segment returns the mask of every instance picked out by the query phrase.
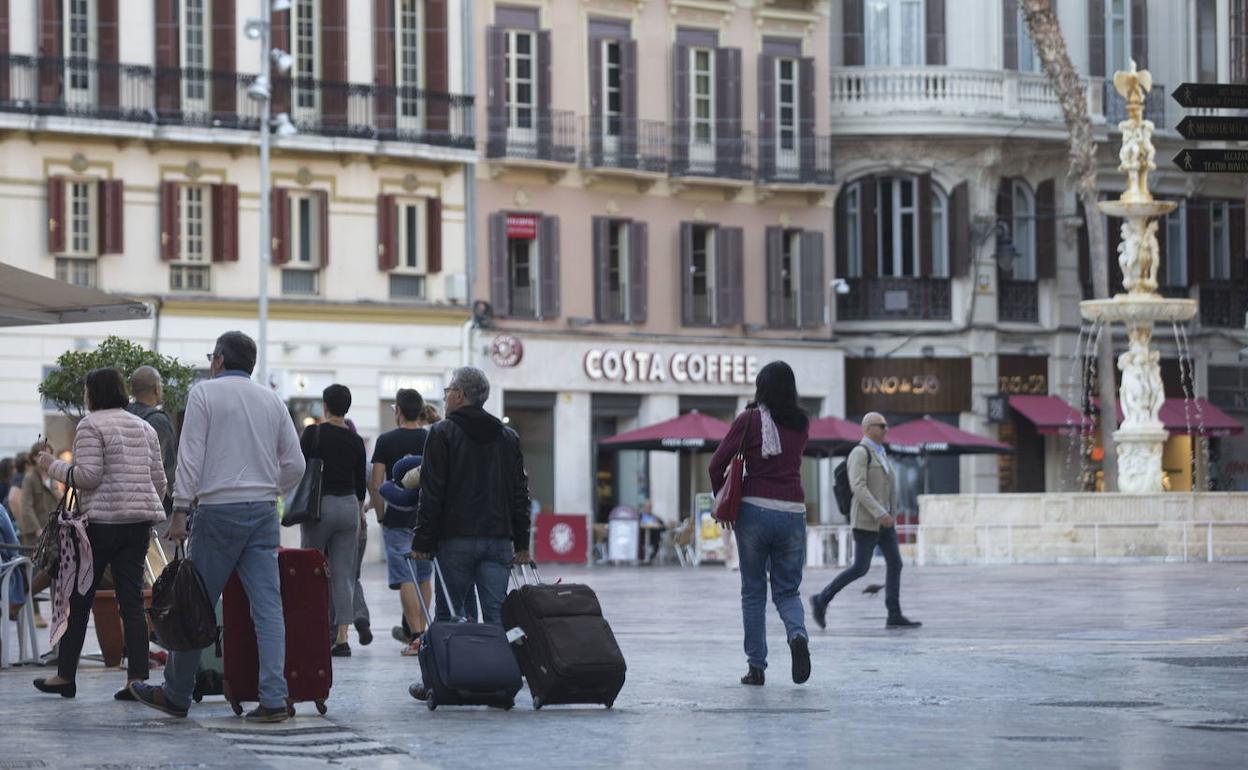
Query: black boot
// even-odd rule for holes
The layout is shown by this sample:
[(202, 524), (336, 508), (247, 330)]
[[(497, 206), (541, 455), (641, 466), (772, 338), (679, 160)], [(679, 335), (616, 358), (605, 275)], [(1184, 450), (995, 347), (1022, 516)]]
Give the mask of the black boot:
[(792, 678), (794, 683), (803, 684), (809, 679), (811, 672), (811, 663), (808, 645), (808, 639), (804, 636), (795, 636), (789, 643), (792, 660)]
[(899, 612), (895, 614), (890, 614), (886, 622), (886, 628), (894, 629), (917, 628), (922, 626), (921, 622), (910, 620)]
[(765, 670), (751, 665), (746, 675), (741, 678), (741, 683), (745, 685), (760, 686), (765, 685)]

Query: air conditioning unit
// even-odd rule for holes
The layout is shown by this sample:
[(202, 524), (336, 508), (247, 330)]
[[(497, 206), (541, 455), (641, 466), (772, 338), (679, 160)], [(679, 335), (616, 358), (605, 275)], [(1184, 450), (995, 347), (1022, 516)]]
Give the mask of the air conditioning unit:
[(467, 281), (465, 273), (450, 273), (445, 275), (445, 296), (447, 301), (453, 303), (465, 303), (467, 299)]

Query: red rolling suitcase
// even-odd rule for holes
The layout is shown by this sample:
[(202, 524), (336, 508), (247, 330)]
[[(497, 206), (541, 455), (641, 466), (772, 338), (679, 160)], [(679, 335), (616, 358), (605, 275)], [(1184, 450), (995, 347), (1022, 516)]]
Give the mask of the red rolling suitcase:
[[(313, 549), (278, 549), (278, 561), (286, 636), (285, 674), (288, 686), (288, 710), (293, 716), (295, 703), (313, 701), (321, 715), (327, 711), (325, 703), (332, 685), (332, 671), (329, 630), (329, 579), (327, 563), (322, 553)], [(242, 702), (258, 702), (258, 648), (248, 599), (238, 574), (234, 572), (227, 583), (223, 597), (223, 624), (224, 694), (236, 714), (242, 714)]]

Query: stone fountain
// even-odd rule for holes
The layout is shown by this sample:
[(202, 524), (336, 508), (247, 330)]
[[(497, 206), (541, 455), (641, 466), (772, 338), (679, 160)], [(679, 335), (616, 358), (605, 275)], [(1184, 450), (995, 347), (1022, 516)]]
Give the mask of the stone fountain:
[(1196, 300), (1164, 298), (1157, 293), (1159, 261), (1156, 219), (1175, 209), (1175, 202), (1154, 200), (1148, 186), (1148, 173), (1156, 169), (1151, 138), (1155, 126), (1143, 117), (1145, 98), (1153, 83), (1148, 70), (1137, 70), (1133, 60), (1130, 70), (1114, 73), (1114, 86), (1126, 101), (1127, 119), (1118, 124), (1122, 134), (1119, 170), (1126, 172), (1127, 186), (1119, 199), (1097, 203), (1102, 213), (1123, 219), (1118, 255), (1125, 291), (1109, 298), (1081, 302), (1081, 313), (1086, 320), (1126, 325), (1130, 347), (1116, 360), (1122, 373), (1119, 397), (1124, 419), (1116, 433), (1119, 490), (1126, 493), (1163, 492), (1162, 452), (1168, 434), (1158, 416), (1164, 397), (1158, 352), (1151, 349), (1154, 322), (1187, 322), (1197, 313)]

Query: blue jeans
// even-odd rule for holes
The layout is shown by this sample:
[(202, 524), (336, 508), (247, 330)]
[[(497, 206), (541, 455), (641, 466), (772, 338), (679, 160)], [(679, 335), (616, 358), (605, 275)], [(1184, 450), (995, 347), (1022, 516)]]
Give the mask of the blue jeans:
[[(257, 638), (259, 663), (259, 702), (265, 708), (285, 708), (288, 691), (284, 674), (285, 654), (285, 629), (277, 557), (280, 538), (279, 522), (273, 501), (200, 506), (193, 514), (188, 554), (200, 574), (211, 602), (215, 607), (231, 573), (237, 571), (248, 598)], [(170, 702), (181, 708), (190, 704), (202, 650), (171, 652), (165, 671), (164, 693)]]
[(804, 622), (804, 611), (799, 591), (804, 564), (806, 535), (806, 518), (804, 513), (794, 513), (772, 510), (743, 502), (735, 529), (741, 579), (742, 610), (744, 630), (744, 648), (749, 665), (762, 669), (766, 668), (767, 648), (765, 630), (766, 604), (769, 578), (772, 599), (785, 627), (787, 639), (791, 642), (796, 636), (809, 637)]
[(509, 538), (465, 537), (452, 537), (438, 543), (436, 559), (454, 608), (445, 608), (445, 602), (439, 601), (435, 618), (440, 621), (450, 620), (454, 616), (462, 616), (474, 585), (479, 595), (483, 622), (502, 626), (501, 609), (507, 590), (514, 554), (513, 546)]

